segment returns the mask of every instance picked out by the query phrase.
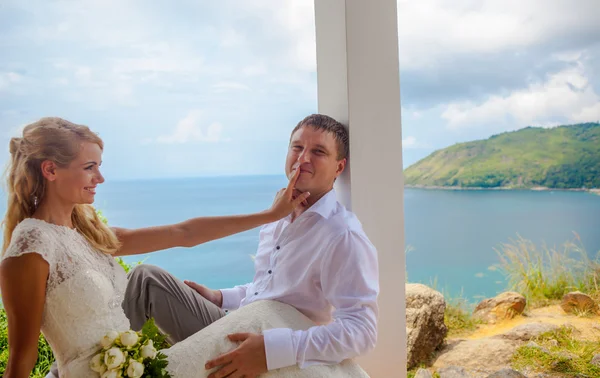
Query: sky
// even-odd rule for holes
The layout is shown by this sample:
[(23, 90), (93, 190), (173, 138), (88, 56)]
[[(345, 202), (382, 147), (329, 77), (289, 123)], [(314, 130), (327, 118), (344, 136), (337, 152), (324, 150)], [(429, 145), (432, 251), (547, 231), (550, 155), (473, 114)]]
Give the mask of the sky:
[[(316, 63), (313, 0), (189, 0), (169, 1), (63, 0), (0, 1), (0, 165), (7, 165), (9, 138), (18, 135), (23, 126), (45, 116), (57, 116), (89, 126), (104, 139), (103, 172), (107, 179), (119, 180), (228, 175), (282, 174), (290, 130), (305, 116), (317, 111)], [(493, 0), (398, 0), (398, 26), (404, 168), (440, 148), (532, 125), (543, 127), (600, 120), (600, 2), (596, 0)]]

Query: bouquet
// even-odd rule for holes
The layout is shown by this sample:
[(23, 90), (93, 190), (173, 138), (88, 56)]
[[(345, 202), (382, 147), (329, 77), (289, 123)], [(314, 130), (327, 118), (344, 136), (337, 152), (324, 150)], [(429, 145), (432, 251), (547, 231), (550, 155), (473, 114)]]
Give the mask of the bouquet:
[(132, 330), (122, 332), (110, 331), (99, 342), (101, 349), (90, 361), (90, 368), (99, 374), (100, 378), (117, 378), (121, 377), (142, 378), (169, 378), (170, 376), (165, 369), (168, 364), (167, 357), (158, 351), (168, 346), (165, 336), (160, 333), (153, 320), (149, 319), (139, 333)]

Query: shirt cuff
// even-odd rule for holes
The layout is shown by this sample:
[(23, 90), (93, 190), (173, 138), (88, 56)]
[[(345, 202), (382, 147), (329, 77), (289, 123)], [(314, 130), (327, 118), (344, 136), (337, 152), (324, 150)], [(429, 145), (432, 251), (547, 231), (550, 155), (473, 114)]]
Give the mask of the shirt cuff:
[(222, 296), (222, 304), (221, 308), (225, 310), (234, 310), (238, 309), (243, 298), (240, 295), (240, 290), (236, 288), (230, 289), (220, 289)]
[(293, 344), (292, 336), (293, 330), (286, 328), (276, 328), (274, 329), (270, 329), (263, 332), (267, 365), (269, 371), (297, 364), (296, 355)]

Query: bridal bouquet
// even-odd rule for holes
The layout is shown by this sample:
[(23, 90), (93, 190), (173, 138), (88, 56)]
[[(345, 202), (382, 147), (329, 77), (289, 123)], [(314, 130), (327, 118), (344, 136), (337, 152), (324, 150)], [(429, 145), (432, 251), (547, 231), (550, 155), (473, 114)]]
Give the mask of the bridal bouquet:
[(118, 378), (122, 377), (141, 378), (167, 378), (171, 376), (165, 370), (168, 363), (165, 355), (157, 351), (168, 346), (165, 336), (160, 333), (153, 320), (151, 319), (143, 326), (141, 333), (130, 330), (122, 332), (110, 331), (99, 342), (101, 349), (90, 361), (90, 368), (99, 374), (100, 378)]

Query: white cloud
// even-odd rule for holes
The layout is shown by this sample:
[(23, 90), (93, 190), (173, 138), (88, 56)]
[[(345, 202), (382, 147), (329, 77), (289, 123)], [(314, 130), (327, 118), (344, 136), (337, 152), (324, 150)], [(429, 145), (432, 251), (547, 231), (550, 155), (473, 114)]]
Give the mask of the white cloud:
[(574, 122), (598, 120), (600, 112), (600, 97), (589, 83), (582, 64), (578, 64), (572, 68), (568, 68), (548, 76), (545, 82), (533, 82), (526, 87), (504, 96), (500, 95), (494, 95), (481, 103), (467, 102), (456, 102), (445, 105), (441, 117), (446, 120), (450, 129), (480, 126), (486, 124), (507, 122), (514, 128), (518, 128), (528, 125), (556, 125), (554, 120), (563, 118)]
[(600, 101), (594, 105), (589, 106), (584, 108), (578, 113), (572, 116), (571, 119), (576, 122), (600, 122)]
[(402, 139), (402, 145), (403, 149), (412, 149), (427, 148), (431, 147), (429, 145), (422, 143), (419, 142), (416, 137), (412, 136), (408, 136)]
[(254, 0), (241, 2), (239, 6), (261, 18), (276, 33), (286, 42), (282, 50), (274, 53), (281, 58), (274, 62), (279, 65), (283, 64), (295, 70), (314, 72), (316, 68), (316, 45), (314, 11), (314, 0), (289, 0), (285, 1), (275, 0)]
[(9, 88), (14, 84), (18, 83), (22, 80), (22, 76), (14, 72), (0, 72), (0, 90), (4, 90)]
[(219, 123), (212, 123), (205, 128), (201, 126), (204, 120), (202, 115), (202, 111), (198, 110), (192, 110), (186, 117), (179, 121), (173, 134), (159, 136), (156, 140), (157, 143), (164, 144), (182, 144), (192, 142), (197, 142), (214, 143), (218, 142), (229, 141), (229, 139), (223, 137), (223, 126)]
[(221, 33), (220, 40), (222, 47), (236, 47), (241, 45), (247, 40), (244, 36), (233, 28), (229, 28)]
[(267, 68), (264, 62), (260, 62), (255, 64), (247, 66), (242, 68), (242, 73), (247, 76), (258, 76), (263, 75), (267, 73)]
[(525, 2), (517, 0), (476, 1), (472, 0), (398, 0), (398, 21), (400, 48), (400, 63), (402, 68), (420, 70), (444, 64), (450, 58), (465, 54), (484, 54), (523, 49), (549, 42), (559, 42), (566, 36), (600, 31), (600, 23), (596, 22), (599, 9), (597, 0), (578, 0), (576, 11), (571, 0), (529, 0)]
[(217, 92), (238, 91), (246, 91), (251, 89), (246, 85), (242, 83), (230, 81), (225, 81), (227, 82), (220, 82), (213, 85), (212, 88)]

